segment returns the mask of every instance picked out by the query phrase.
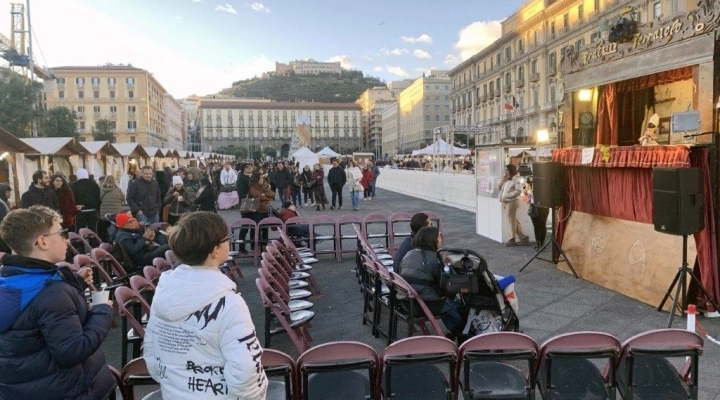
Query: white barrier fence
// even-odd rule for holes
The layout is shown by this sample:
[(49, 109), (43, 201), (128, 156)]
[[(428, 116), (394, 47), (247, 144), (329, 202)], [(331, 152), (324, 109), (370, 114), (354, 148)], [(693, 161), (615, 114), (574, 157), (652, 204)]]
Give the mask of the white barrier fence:
[(476, 212), (476, 202), (475, 177), (471, 174), (457, 174), (441, 172), (393, 169), (383, 168), (377, 182), (377, 187), (387, 190), (408, 195), (441, 204), (473, 212)]

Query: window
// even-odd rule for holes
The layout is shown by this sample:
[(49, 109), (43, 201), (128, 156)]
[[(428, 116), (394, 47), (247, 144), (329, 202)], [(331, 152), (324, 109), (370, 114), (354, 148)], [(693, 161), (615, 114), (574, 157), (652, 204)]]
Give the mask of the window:
[(444, 114), (444, 120), (446, 121), (450, 121), (450, 115), (446, 114), (445, 116)]
[(240, 117), (239, 123), (239, 127), (242, 128), (244, 128), (244, 118), (242, 117)]
[(435, 95), (435, 101), (439, 101), (440, 100), (440, 96), (439, 95)]
[(79, 124), (79, 131), (84, 132), (86, 128), (86, 124), (85, 121), (80, 121)]
[(531, 73), (534, 74), (538, 73), (537, 59), (533, 59), (531, 62)]
[(94, 77), (92, 78), (91, 79), (91, 83), (93, 87), (98, 87), (100, 82), (100, 78)]
[(517, 47), (518, 53), (522, 55), (524, 52), (524, 44), (522, 39), (519, 39), (517, 43)]
[(56, 78), (56, 83), (59, 85), (64, 85), (65, 83), (65, 78)]
[(77, 78), (76, 79), (76, 85), (79, 86), (84, 86), (84, 78), (80, 77), (79, 77)]
[(445, 91), (449, 90), (449, 85), (445, 85), (444, 88), (444, 90), (447, 90)]
[(569, 14), (567, 13), (563, 15), (563, 26), (565, 30), (565, 31), (569, 30), (570, 25), (569, 24)]
[(591, 43), (594, 43), (600, 40), (601, 38), (601, 32), (597, 31), (599, 32), (593, 32), (591, 35)]
[(78, 94), (78, 98), (82, 100), (84, 99), (84, 91), (79, 91)]
[(137, 122), (135, 121), (127, 121), (127, 127), (129, 132), (135, 132), (135, 131), (137, 128)]
[(441, 115), (437, 114), (435, 116), (435, 121), (440, 121), (440, 116)]
[(64, 99), (64, 90), (63, 92), (62, 90), (58, 92), (58, 95), (59, 99)]
[(108, 83), (108, 86), (111, 87), (115, 87), (116, 85), (116, 78), (109, 78), (107, 79)]
[(596, 12), (600, 10), (600, 0), (594, 0), (594, 9)]
[(130, 136), (130, 141), (131, 143), (135, 143), (136, 142), (136, 138), (134, 136)]
[(511, 47), (509, 46), (505, 48), (505, 57), (506, 61), (510, 61), (511, 57)]
[(518, 73), (517, 71), (518, 76), (518, 80), (524, 83), (525, 77), (524, 70), (524, 66), (520, 65), (518, 68)]
[(496, 63), (499, 67), (501, 64), (501, 53), (497, 53), (496, 56)]
[(585, 43), (584, 39), (578, 39), (575, 44), (575, 49), (577, 53), (583, 46), (584, 48)]
[(584, 16), (584, 5), (582, 4), (581, 3), (578, 7), (578, 18), (579, 20), (583, 20)]
[(556, 31), (555, 25), (555, 21), (551, 21), (550, 26), (550, 34), (552, 39), (556, 38), (555, 37)]
[(430, 110), (430, 105), (428, 104), (425, 105), (425, 110), (428, 111)]
[(506, 72), (505, 75), (505, 85), (506, 91), (511, 89), (511, 76), (510, 72)]
[(661, 18), (662, 18), (662, 2), (660, 1), (656, 1), (653, 5), (653, 18), (657, 20)]
[(100, 106), (94, 106), (93, 108), (93, 112), (95, 115), (99, 115), (101, 111), (101, 110)]
[(77, 113), (81, 115), (83, 115), (85, 111), (85, 107), (83, 106), (77, 106)]
[(538, 45), (538, 41), (539, 33), (536, 29), (533, 34), (534, 45), (536, 46)]
[(136, 111), (136, 106), (128, 106), (128, 114), (130, 115), (134, 115)]
[(431, 121), (431, 116), (428, 114), (426, 114), (425, 117), (425, 121)]
[(631, 19), (636, 22), (641, 22), (641, 13), (637, 11), (633, 11), (631, 14)]
[(134, 91), (129, 91), (128, 94), (128, 98), (130, 99), (134, 99)]
[(129, 78), (126, 78), (126, 85), (129, 86), (134, 86), (135, 82), (135, 78), (131, 77), (127, 77)]
[(112, 132), (115, 132), (116, 130), (116, 121), (110, 121), (110, 127)]
[[(435, 105), (435, 110), (436, 112), (440, 110), (440, 106), (439, 105)], [(426, 106), (428, 109), (430, 108)]]
[(548, 65), (551, 71), (556, 71), (557, 65), (557, 61), (556, 57), (557, 57), (555, 52), (553, 52), (549, 54), (549, 58)]
[(117, 114), (117, 106), (110, 106), (110, 114), (113, 115)]
[(99, 91), (95, 90), (97, 91), (93, 91), (93, 98), (97, 100), (97, 98), (98, 100), (100, 96), (99, 95)]

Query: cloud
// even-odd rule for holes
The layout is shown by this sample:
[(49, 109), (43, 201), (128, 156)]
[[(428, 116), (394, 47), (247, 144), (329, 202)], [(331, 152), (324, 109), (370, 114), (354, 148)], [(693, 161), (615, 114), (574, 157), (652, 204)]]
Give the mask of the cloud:
[(371, 57), (367, 56), (365, 56), (361, 57), (362, 60), (367, 61), (371, 61), (375, 60)]
[(431, 44), (433, 41), (432, 37), (426, 34), (421, 34), (420, 36), (416, 37), (401, 36), (400, 39), (405, 42), (408, 43), (422, 43)]
[(423, 50), (419, 49), (415, 49), (413, 53), (416, 58), (425, 60), (427, 59), (431, 59), (432, 57), (429, 53)]
[(215, 11), (219, 11), (226, 12), (232, 14), (237, 14), (237, 12), (233, 7), (233, 6), (228, 3), (227, 2), (224, 6), (222, 5), (218, 5), (215, 9)]
[(379, 66), (375, 67), (374, 67), (373, 71), (376, 72), (382, 72), (384, 71), (383, 67)]
[(195, 3), (203, 3), (203, 0), (192, 0), (194, 4)]
[(385, 68), (388, 73), (402, 77), (406, 77), (409, 75), (407, 71), (401, 67), (397, 66), (386, 66), (386, 68)]
[(352, 59), (348, 56), (344, 55), (337, 55), (339, 56), (335, 56), (328, 58), (330, 59), (325, 60), (325, 62), (339, 62), (341, 63), (341, 67), (345, 69), (350, 69), (353, 67), (353, 63)]
[(182, 20), (182, 16), (178, 15), (174, 17), (176, 18), (174, 19), (178, 20)]
[(397, 48), (391, 50), (389, 50), (386, 48), (382, 48), (380, 51), (381, 54), (387, 56), (401, 56), (401, 55), (409, 53), (408, 49), (402, 48), (403, 49)]
[(461, 60), (457, 55), (453, 54), (447, 54), (445, 57), (444, 64), (447, 65), (453, 66), (458, 64), (462, 61)]
[(254, 11), (255, 11), (263, 13), (270, 13), (270, 9), (261, 3), (257, 2), (250, 4), (250, 8)]
[(501, 21), (490, 21), (488, 22), (475, 22), (463, 28), (458, 34), (458, 40), (454, 47), (459, 52), (460, 60), (465, 60), (471, 57), (487, 47), (501, 37)]

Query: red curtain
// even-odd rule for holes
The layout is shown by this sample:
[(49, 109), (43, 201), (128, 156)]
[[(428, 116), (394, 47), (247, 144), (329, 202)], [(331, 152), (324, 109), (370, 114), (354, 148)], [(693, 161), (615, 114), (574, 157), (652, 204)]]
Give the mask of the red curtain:
[(631, 92), (641, 90), (682, 80), (692, 79), (693, 75), (693, 66), (688, 66), (672, 70), (660, 72), (623, 81), (617, 82), (617, 93)]
[(616, 92), (616, 84), (612, 83), (600, 87), (600, 91), (598, 107), (598, 121), (596, 135), (596, 143), (608, 145), (617, 144), (618, 140), (618, 122), (617, 111), (615, 106)]
[[(720, 273), (718, 264), (717, 249), (717, 234), (714, 217), (715, 213), (712, 192), (712, 186), (710, 180), (710, 172), (708, 160), (708, 156), (709, 152), (707, 148), (694, 148), (690, 156), (691, 166), (702, 169), (705, 207), (705, 228), (698, 233), (694, 234), (698, 255), (696, 260), (696, 264), (700, 272), (700, 280), (710, 295), (716, 302), (720, 302)], [(706, 308), (713, 312), (711, 304), (706, 304)], [(705, 296), (698, 290), (698, 296)]]

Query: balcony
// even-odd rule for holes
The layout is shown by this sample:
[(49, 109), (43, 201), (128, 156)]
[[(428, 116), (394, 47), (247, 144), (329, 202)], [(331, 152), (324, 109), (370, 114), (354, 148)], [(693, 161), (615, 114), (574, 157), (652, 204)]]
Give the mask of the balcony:
[(512, 89), (511, 85), (510, 84), (506, 84), (506, 85), (503, 91), (506, 93), (511, 93)]
[(525, 85), (524, 79), (521, 79), (516, 81), (516, 87), (519, 88), (523, 88)]
[(489, 97), (485, 94), (484, 94), (480, 96), (479, 97), (479, 102), (483, 103), (487, 102), (488, 98)]
[(555, 76), (557, 73), (557, 69), (556, 65), (552, 65), (548, 67), (547, 76)]
[(540, 79), (540, 74), (538, 73), (534, 73), (530, 74), (530, 81), (533, 82), (538, 82)]

